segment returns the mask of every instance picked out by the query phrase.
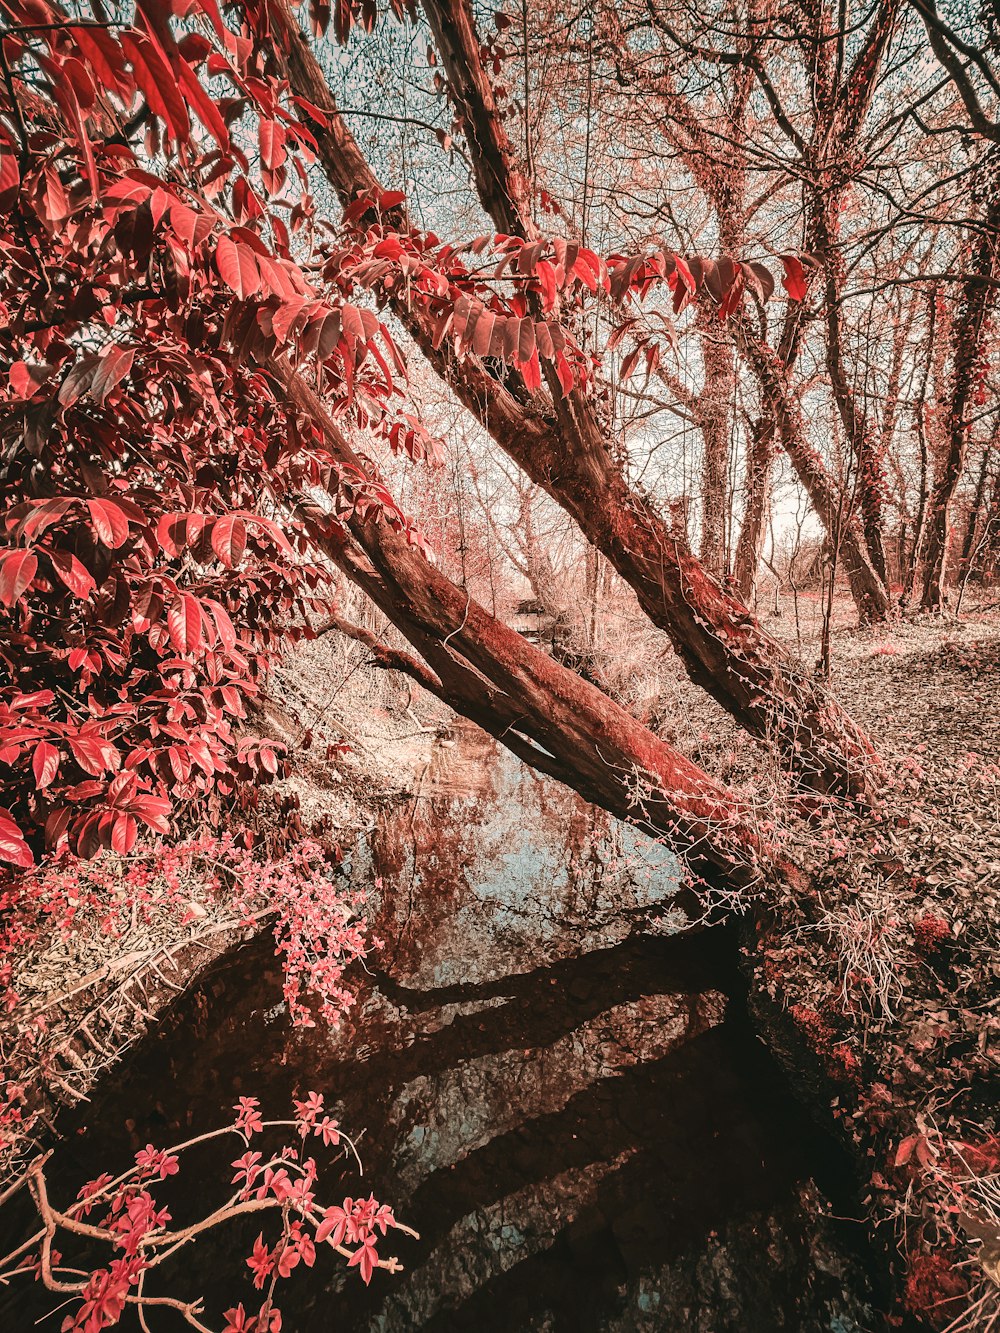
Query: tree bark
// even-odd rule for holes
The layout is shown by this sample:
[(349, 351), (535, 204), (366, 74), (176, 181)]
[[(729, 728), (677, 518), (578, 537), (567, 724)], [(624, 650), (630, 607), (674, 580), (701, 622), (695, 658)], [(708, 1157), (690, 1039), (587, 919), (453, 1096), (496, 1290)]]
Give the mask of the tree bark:
[[(751, 890), (759, 887), (766, 873), (796, 877), (800, 872), (760, 835), (752, 811), (727, 789), (654, 734), (602, 692), (485, 611), (469, 594), (442, 574), (413, 544), (383, 521), (349, 517), (346, 530), (333, 516), (303, 502), (300, 510), (309, 520), (313, 540), (379, 607), (411, 643), (430, 668), (422, 682), (531, 765), (570, 786), (586, 798), (653, 835), (665, 837), (708, 884)], [(351, 447), (316, 394), (286, 362), (270, 366), (286, 398), (317, 429), (334, 462), (380, 480)]]
[(986, 494), (991, 451), (988, 445), (984, 449), (979, 472), (976, 489), (967, 520), (965, 536), (963, 543), (959, 571), (960, 582), (964, 585), (971, 573), (980, 518)]
[(770, 507), (774, 447), (777, 430), (774, 413), (759, 418), (753, 425), (746, 467), (746, 499), (733, 567), (733, 579), (742, 600), (749, 603), (754, 594)]
[[(833, 698), (760, 627), (748, 609), (720, 588), (648, 499), (630, 490), (589, 402), (579, 390), (564, 399), (557, 388), (544, 408), (525, 394), (518, 376), (501, 383), (472, 355), (461, 360), (432, 346), (430, 331), (420, 314), (393, 292), (393, 308), (436, 370), (519, 466), (576, 520), (583, 532), (634, 589), (646, 614), (669, 634), (690, 675), (755, 736), (776, 747), (804, 781), (820, 790), (860, 796), (879, 761), (873, 744)], [(531, 234), (525, 175), (510, 164), (514, 156), (495, 112), (492, 93), (480, 63), (478, 44), (464, 5), (427, 4), (434, 31), (440, 30), (447, 71), (466, 123), (475, 127), (469, 143), (481, 192), (507, 233)], [(293, 90), (329, 115), (329, 128), (317, 134), (321, 165), (344, 202), (363, 192), (379, 193), (381, 186), (338, 113), (335, 102), (310, 47), (289, 14), (290, 36), (285, 68)], [(392, 223), (407, 227), (402, 209), (392, 216)]]
[(757, 374), (764, 398), (774, 415), (782, 444), (831, 544), (836, 547), (842, 560), (861, 623), (884, 620), (889, 612), (890, 600), (886, 585), (872, 564), (866, 542), (855, 517), (845, 507), (845, 500), (829, 476), (823, 460), (807, 441), (804, 422), (787, 384), (787, 369), (779, 357), (753, 333), (746, 320), (736, 322), (738, 346)]
[(714, 577), (721, 578), (727, 574), (726, 525), (730, 506), (729, 483), (729, 456), (735, 376), (734, 356), (731, 342), (723, 340), (719, 326), (710, 328), (706, 317), (699, 320), (705, 376), (704, 386), (697, 399), (696, 418), (703, 437), (701, 562)]
[(975, 398), (984, 324), (996, 300), (998, 271), (1000, 267), (1000, 196), (995, 193), (984, 216), (979, 242), (971, 260), (969, 275), (963, 284), (960, 311), (952, 326), (952, 380), (945, 423), (946, 452), (930, 501), (927, 522), (927, 539), (921, 602), (922, 610), (938, 611), (946, 599), (945, 591), (951, 535), (951, 512), (953, 499), (965, 466), (969, 435), (969, 412)]
[[(883, 515), (884, 465), (881, 450), (877, 447), (865, 415), (859, 408), (855, 395), (848, 383), (841, 338), (841, 298), (843, 261), (837, 244), (840, 191), (816, 190), (810, 229), (810, 250), (824, 259), (826, 322), (826, 364), (834, 400), (856, 468), (855, 486), (860, 514), (860, 531), (866, 547), (867, 561), (888, 592)], [(875, 618), (874, 609), (869, 598), (865, 608), (866, 618)], [(888, 611), (891, 602), (886, 594), (884, 616)]]

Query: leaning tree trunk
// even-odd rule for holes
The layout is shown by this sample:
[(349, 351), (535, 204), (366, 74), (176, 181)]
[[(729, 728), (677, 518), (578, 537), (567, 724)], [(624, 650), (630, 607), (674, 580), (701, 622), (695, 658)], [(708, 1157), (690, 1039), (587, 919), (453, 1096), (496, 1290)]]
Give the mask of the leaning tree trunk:
[[(588, 399), (579, 390), (564, 399), (557, 387), (543, 407), (524, 392), (519, 380), (517, 397), (473, 355), (460, 359), (433, 347), (432, 332), (420, 312), (411, 307), (396, 288), (389, 295), (393, 308), (435, 369), (519, 466), (577, 521), (582, 531), (635, 591), (646, 614), (670, 636), (692, 679), (711, 693), (749, 732), (776, 746), (803, 779), (820, 790), (860, 795), (879, 761), (873, 744), (830, 695), (765, 632), (745, 606), (721, 590), (651, 502), (629, 488)], [(454, 94), (461, 101), (480, 196), (509, 234), (530, 230), (530, 194), (525, 174), (513, 165), (513, 155), (498, 118), (471, 21), (464, 7), (428, 5), (428, 15), (439, 39)], [(329, 118), (327, 130), (317, 133), (320, 162), (344, 203), (363, 193), (381, 194), (381, 186), (344, 123), (316, 58), (289, 13), (289, 49), (282, 59), (293, 91), (320, 108)], [(381, 214), (403, 229), (408, 225), (402, 208)]]
[(736, 325), (738, 346), (758, 377), (763, 397), (774, 416), (782, 443), (798, 478), (822, 524), (828, 541), (841, 559), (861, 623), (885, 620), (890, 608), (890, 598), (885, 583), (872, 563), (866, 541), (855, 517), (845, 511), (839, 488), (833, 482), (821, 457), (808, 441), (801, 413), (788, 386), (787, 367), (774, 351), (757, 337), (747, 322), (740, 320)]
[[(345, 526), (331, 514), (303, 500), (299, 510), (308, 521), (314, 542), (369, 596), (417, 650), (429, 670), (402, 657), (396, 663), (534, 767), (572, 787), (590, 801), (670, 842), (697, 875), (713, 885), (756, 890), (768, 874), (796, 879), (800, 872), (763, 838), (750, 807), (648, 729), (612, 699), (488, 613), (401, 534), (379, 519), (350, 516)], [(315, 393), (285, 361), (268, 367), (289, 403), (317, 429), (336, 464), (377, 479), (372, 468), (355, 453)]]

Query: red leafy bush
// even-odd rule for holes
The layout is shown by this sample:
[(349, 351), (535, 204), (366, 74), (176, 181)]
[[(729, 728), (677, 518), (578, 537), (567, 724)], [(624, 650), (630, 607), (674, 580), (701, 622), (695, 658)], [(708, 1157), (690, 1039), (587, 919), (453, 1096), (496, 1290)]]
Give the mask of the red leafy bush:
[(269, 857), (246, 848), (231, 833), (220, 837), (203, 836), (171, 846), (141, 842), (127, 858), (107, 853), (87, 861), (65, 856), (39, 870), (12, 877), (0, 889), (0, 1028), (3, 1032), (5, 1077), (0, 1098), (0, 1151), (29, 1134), (34, 1118), (24, 1103), (25, 1085), (36, 1076), (46, 1079), (48, 1026), (45, 1012), (26, 1002), (21, 993), (23, 969), (39, 946), (59, 936), (110, 939), (123, 935), (138, 918), (174, 933), (207, 904), (223, 920), (238, 925), (272, 918), (276, 947), (284, 972), (284, 997), (294, 1024), (313, 1026), (316, 1015), (334, 1025), (354, 1000), (342, 977), (351, 963), (366, 958), (368, 948), (362, 911), (365, 896), (334, 875), (329, 857), (317, 843), (305, 840)]
[[(159, 1265), (199, 1236), (246, 1215), (260, 1213), (269, 1225), (272, 1215), (279, 1225), (268, 1241), (261, 1230), (245, 1263), (264, 1301), (253, 1315), (240, 1303), (225, 1312), (222, 1333), (276, 1332), (283, 1324), (275, 1299), (277, 1287), (300, 1263), (311, 1268), (324, 1247), (334, 1250), (369, 1283), (377, 1268), (399, 1271), (398, 1259), (381, 1255), (378, 1248), (391, 1229), (416, 1234), (395, 1220), (392, 1209), (374, 1199), (344, 1199), (341, 1206), (326, 1206), (317, 1199), (318, 1167), (306, 1150), (313, 1138), (356, 1154), (352, 1143), (325, 1113), (323, 1095), (313, 1092), (296, 1105), (293, 1120), (264, 1121), (256, 1098), (240, 1097), (233, 1124), (162, 1150), (150, 1144), (136, 1154), (134, 1166), (115, 1178), (106, 1173), (84, 1185), (71, 1205), (60, 1210), (49, 1197), (44, 1158), (36, 1159), (19, 1184), (30, 1191), (41, 1227), (0, 1262), (0, 1280), (8, 1282), (18, 1277), (35, 1277), (76, 1307), (62, 1321), (62, 1333), (96, 1333), (117, 1323), (128, 1305), (144, 1316), (153, 1308), (169, 1308), (200, 1333), (213, 1333), (203, 1319), (202, 1301), (152, 1293), (149, 1288)], [(174, 1225), (170, 1211), (157, 1200), (154, 1190), (181, 1172), (183, 1155), (195, 1147), (234, 1136), (245, 1151), (231, 1164), (235, 1171), (224, 1200), (184, 1225)], [(54, 1242), (65, 1238), (86, 1247), (85, 1267), (66, 1265)], [(299, 1143), (282, 1142), (278, 1131), (295, 1130)], [(187, 1196), (204, 1198), (204, 1184)], [(251, 1151), (251, 1141), (271, 1146)]]

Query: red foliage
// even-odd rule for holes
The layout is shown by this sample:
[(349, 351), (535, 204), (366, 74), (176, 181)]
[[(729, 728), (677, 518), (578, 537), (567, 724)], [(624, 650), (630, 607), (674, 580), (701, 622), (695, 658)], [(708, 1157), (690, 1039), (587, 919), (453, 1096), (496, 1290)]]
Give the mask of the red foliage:
[(915, 947), (923, 956), (933, 956), (939, 954), (943, 948), (952, 938), (951, 924), (945, 919), (931, 912), (926, 912), (913, 923)]
[[(396, 1221), (392, 1209), (374, 1199), (344, 1199), (342, 1206), (326, 1207), (317, 1200), (318, 1168), (306, 1151), (308, 1139), (319, 1136), (326, 1143), (323, 1095), (311, 1091), (304, 1102), (296, 1102), (294, 1120), (263, 1121), (256, 1098), (241, 1097), (233, 1124), (164, 1150), (148, 1145), (136, 1154), (134, 1166), (115, 1179), (106, 1173), (82, 1186), (74, 1203), (60, 1212), (49, 1199), (42, 1157), (32, 1164), (21, 1183), (28, 1185), (42, 1227), (15, 1251), (0, 1278), (5, 1284), (18, 1277), (36, 1276), (65, 1303), (66, 1294), (77, 1306), (62, 1322), (63, 1333), (95, 1333), (118, 1322), (127, 1305), (169, 1307), (194, 1327), (203, 1329), (201, 1302), (151, 1294), (148, 1284), (162, 1260), (199, 1236), (251, 1211), (279, 1219), (280, 1228), (269, 1245), (261, 1230), (246, 1261), (257, 1290), (267, 1289), (258, 1313), (250, 1315), (242, 1303), (226, 1311), (222, 1333), (274, 1333), (281, 1328), (281, 1314), (274, 1302), (277, 1284), (301, 1265), (313, 1267), (320, 1247), (333, 1249), (369, 1283), (376, 1268), (397, 1272), (398, 1260), (378, 1254), (380, 1241), (393, 1229), (415, 1234)], [(196, 1146), (235, 1135), (246, 1149), (252, 1133), (266, 1135), (273, 1145), (263, 1152), (247, 1152), (231, 1164), (237, 1169), (223, 1202), (185, 1225), (176, 1225), (168, 1209), (159, 1205), (152, 1191), (159, 1183), (180, 1173), (182, 1156)], [(82, 1238), (103, 1257), (86, 1269), (64, 1267), (52, 1242), (60, 1232)], [(275, 1132), (295, 1128), (301, 1144), (279, 1144)], [(205, 1199), (204, 1183), (189, 1198)], [(347, 1138), (343, 1136), (345, 1153), (355, 1151)]]
[[(309, 424), (290, 411), (266, 364), (289, 347), (321, 364), (332, 404), (390, 432), (399, 422), (382, 406), (392, 391), (392, 372), (376, 341), (399, 360), (379, 319), (343, 300), (354, 274), (345, 262), (332, 284), (294, 261), (292, 233), (310, 229), (313, 204), (303, 188), (286, 222), (266, 204), (293, 178), (301, 182), (313, 135), (285, 105), (277, 83), (259, 76), (253, 43), (226, 29), (212, 0), (201, 7), (218, 40), (175, 29), (171, 8), (150, 2), (137, 7), (132, 26), (69, 22), (43, 0), (11, 0), (4, 48), (10, 76), (0, 94), (0, 341), (10, 369), (1, 382), (0, 479), (4, 497), (0, 559), (0, 762), (9, 768), (0, 820), (0, 861), (27, 868), (40, 847), (129, 851), (143, 828), (165, 833), (177, 808), (197, 803), (215, 818), (241, 779), (266, 780), (279, 766), (273, 748), (241, 752), (234, 732), (274, 655), (323, 599), (324, 570), (310, 559), (297, 514), (298, 499), (312, 487), (339, 492), (340, 512), (376, 510), (403, 524), (388, 495), (355, 476), (342, 483)], [(260, 182), (229, 135), (228, 122), (246, 105), (258, 115), (262, 153)], [(210, 98), (200, 82), (200, 66), (234, 84), (243, 101)], [(126, 124), (135, 106), (145, 143)], [(400, 445), (424, 448), (411, 427)]]
[(968, 1294), (968, 1282), (962, 1273), (954, 1268), (950, 1259), (942, 1252), (912, 1254), (904, 1292), (904, 1304), (909, 1311), (927, 1320), (936, 1328), (944, 1328), (953, 1318), (956, 1312), (954, 1303)]
[[(236, 922), (272, 918), (276, 949), (284, 971), (283, 992), (293, 1024), (313, 1027), (317, 1017), (334, 1025), (355, 1000), (343, 983), (344, 972), (352, 962), (366, 958), (368, 947), (361, 912), (365, 897), (334, 876), (328, 855), (314, 841), (301, 841), (272, 856), (262, 856), (240, 845), (234, 836), (192, 838), (170, 847), (140, 843), (127, 858), (106, 855), (85, 861), (70, 857), (11, 880), (0, 893), (0, 1010), (16, 1024), (17, 1036), (5, 1049), (3, 1086), (0, 1090), (0, 1150), (29, 1134), (34, 1119), (25, 1106), (25, 1086), (37, 1073), (46, 1078), (47, 1027), (44, 1013), (27, 1013), (17, 989), (16, 963), (44, 934), (116, 936), (125, 930), (134, 913), (148, 921), (154, 912), (171, 911), (180, 925), (190, 920), (192, 898), (218, 898), (226, 917)], [(337, 1142), (337, 1126), (329, 1121), (323, 1129), (324, 1142)]]
[(861, 1064), (855, 1052), (847, 1042), (837, 1041), (836, 1032), (829, 1022), (813, 1009), (803, 1004), (795, 1004), (790, 1007), (789, 1013), (814, 1051), (821, 1056), (832, 1073), (839, 1078), (845, 1078), (858, 1087), (861, 1082)]
[[(306, 173), (325, 117), (272, 75), (274, 45), (288, 42), (283, 14), (265, 4), (245, 6), (242, 26), (226, 26), (214, 0), (196, 0), (179, 19), (175, 5), (146, 0), (116, 23), (68, 20), (46, 0), (8, 0), (0, 108), (0, 344), (10, 369), (0, 387), (4, 542), (0, 557), (0, 762), (11, 769), (0, 819), (0, 860), (25, 868), (41, 848), (129, 851), (142, 828), (165, 833), (180, 804), (217, 818), (241, 779), (275, 772), (274, 751), (241, 756), (234, 732), (274, 655), (322, 599), (323, 568), (311, 561), (298, 503), (320, 490), (332, 495), (337, 516), (372, 514), (408, 526), (384, 486), (355, 470), (336, 467), (321, 446), (317, 425), (292, 411), (278, 371), (288, 358), (312, 365), (328, 406), (416, 457), (434, 457), (437, 447), (414, 418), (394, 407), (403, 360), (375, 310), (347, 299), (358, 292), (383, 301), (403, 281), (434, 342), (517, 366), (528, 389), (538, 389), (548, 361), (565, 394), (589, 383), (591, 363), (556, 317), (556, 305), (582, 293), (641, 296), (656, 279), (669, 283), (678, 309), (701, 294), (725, 317), (751, 292), (766, 300), (775, 282), (761, 265), (673, 254), (604, 260), (573, 241), (489, 235), (459, 246), (410, 228), (398, 192), (360, 196), (347, 208), (342, 235), (318, 224)], [(374, 4), (340, 0), (334, 28), (343, 40), (356, 18), (371, 26)], [(256, 119), (258, 158), (253, 164), (229, 132), (236, 118)], [(804, 293), (803, 260), (785, 256), (786, 288), (799, 300)], [(331, 12), (321, 3), (310, 10), (320, 30)]]

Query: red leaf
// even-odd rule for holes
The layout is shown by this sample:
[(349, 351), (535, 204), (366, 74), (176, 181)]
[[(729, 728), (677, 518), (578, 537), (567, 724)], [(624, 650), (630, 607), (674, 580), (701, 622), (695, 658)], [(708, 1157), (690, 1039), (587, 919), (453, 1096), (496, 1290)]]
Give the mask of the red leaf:
[(476, 355), (483, 357), (489, 355), (493, 332), (497, 316), (493, 311), (483, 309), (477, 319), (472, 338), (472, 348)]
[(72, 77), (75, 72), (78, 79), (82, 77), (83, 86), (89, 86), (89, 97), (93, 100), (93, 88), (85, 69), (76, 59), (67, 60), (61, 69), (59, 63), (39, 54), (39, 63), (50, 77), (52, 95), (63, 111), (81, 151), (84, 170), (93, 195), (100, 193), (93, 149), (86, 128), (83, 114)]
[(31, 509), (16, 530), (18, 536), (28, 539), (35, 539), (73, 507), (74, 502), (67, 499), (52, 498), (44, 500), (31, 502)]
[(156, 526), (156, 537), (161, 547), (168, 556), (175, 558), (187, 547), (192, 545), (198, 540), (206, 521), (204, 515), (193, 513), (171, 513), (162, 516)]
[(25, 694), (16, 694), (10, 700), (10, 709), (17, 711), (33, 710), (47, 707), (55, 701), (55, 695), (53, 691), (48, 689), (44, 689)]
[(88, 499), (86, 503), (98, 538), (104, 545), (112, 549), (120, 547), (129, 539), (129, 520), (124, 510), (115, 502), (102, 499)]
[(169, 212), (170, 225), (176, 236), (190, 247), (197, 245), (204, 241), (212, 231), (212, 224), (209, 218), (202, 213), (197, 212), (186, 204), (178, 201), (171, 204)]
[(248, 523), (260, 525), (268, 532), (283, 554), (294, 559), (294, 552), (284, 533), (274, 522), (261, 516), (245, 511), (239, 511), (239, 516), (245, 519)]
[(20, 174), (17, 156), (12, 142), (0, 133), (0, 201), (3, 201), (5, 196), (9, 194), (14, 195), (20, 184)]
[(212, 548), (226, 567), (233, 568), (241, 559), (245, 550), (247, 537), (246, 525), (238, 516), (229, 515), (219, 519), (211, 526), (211, 542)]
[(71, 407), (89, 387), (100, 362), (100, 358), (92, 353), (78, 358), (66, 376), (60, 387), (57, 397), (59, 403), (64, 407)]
[(0, 860), (26, 869), (34, 865), (34, 857), (19, 828), (7, 810), (0, 810)]
[(923, 1136), (919, 1134), (914, 1134), (901, 1141), (897, 1149), (894, 1160), (894, 1166), (898, 1168), (905, 1165), (910, 1159)]
[(82, 769), (96, 777), (100, 777), (107, 772), (116, 770), (120, 763), (120, 756), (111, 742), (93, 733), (81, 733), (68, 738), (69, 747), (76, 761)]
[(136, 841), (138, 833), (138, 826), (135, 819), (128, 813), (118, 814), (112, 829), (111, 842), (112, 849), (122, 855), (129, 854)]
[[(12, 364), (8, 373), (8, 381), (13, 392), (18, 397), (27, 399), (32, 397), (43, 380), (36, 380), (35, 376), (42, 373), (39, 368), (30, 366), (22, 360), (18, 360)], [(2, 172), (2, 162), (0, 162), (0, 172)]]
[(57, 749), (48, 742), (42, 740), (36, 747), (33, 755), (32, 766), (37, 788), (41, 790), (50, 784), (58, 771), (59, 763), (59, 754)]
[(15, 550), (9, 552), (0, 559), (0, 603), (12, 608), (30, 585), (36, 573), (38, 562), (33, 552), (29, 550)]
[(520, 367), (522, 376), (526, 387), (530, 392), (539, 392), (541, 385), (540, 364), (537, 350), (533, 349), (529, 358)]
[(754, 292), (762, 303), (766, 303), (774, 292), (774, 279), (771, 273), (764, 265), (755, 262), (741, 265), (747, 284)]
[(790, 299), (799, 302), (804, 301), (807, 290), (807, 283), (802, 263), (795, 255), (781, 255), (780, 259), (784, 268), (784, 276), (781, 282)]
[(218, 241), (215, 257), (219, 273), (225, 283), (241, 300), (245, 300), (259, 290), (262, 282), (256, 256), (248, 246), (235, 243), (228, 237), (223, 236)]
[(535, 351), (535, 323), (531, 317), (521, 318), (518, 334), (516, 358), (517, 363), (523, 367), (524, 363), (530, 361)]
[(149, 796), (141, 796), (133, 799), (130, 808), (131, 812), (149, 827), (162, 834), (168, 834), (170, 827), (168, 817), (170, 810), (170, 802), (164, 798)]
[(45, 839), (46, 847), (52, 851), (58, 850), (66, 840), (68, 827), (73, 814), (70, 808), (64, 806), (51, 811), (46, 820), (45, 829)]
[(549, 260), (538, 260), (535, 270), (535, 275), (539, 283), (543, 300), (543, 311), (548, 312), (554, 308), (556, 294), (556, 279), (554, 267)]
[(60, 549), (47, 552), (57, 574), (68, 589), (81, 599), (86, 600), (96, 588), (96, 582), (87, 569), (75, 555)]
[(282, 125), (271, 120), (261, 119), (259, 129), (259, 142), (262, 163), (267, 170), (275, 171), (284, 163), (286, 156), (285, 144), (286, 140), (286, 131)]
[(202, 86), (195, 72), (183, 58), (178, 61), (179, 75), (179, 85), (184, 99), (218, 143), (223, 152), (228, 152), (230, 145), (229, 132), (215, 103)]
[(72, 36), (86, 64), (104, 89), (125, 97), (128, 87), (124, 56), (114, 36), (108, 30), (89, 24), (66, 26), (65, 32)]
[(135, 347), (125, 348), (113, 344), (102, 354), (100, 364), (94, 376), (89, 392), (99, 404), (103, 404), (108, 394), (131, 370), (135, 354)]
[(238, 639), (236, 630), (230, 617), (221, 604), (213, 599), (206, 598), (204, 603), (207, 607), (215, 624), (219, 641), (225, 650), (230, 651), (236, 646)]
[(204, 614), (199, 600), (191, 594), (181, 594), (168, 613), (168, 627), (171, 641), (176, 651), (183, 654), (194, 654), (203, 648)]
[(637, 363), (642, 349), (641, 345), (632, 349), (623, 360), (620, 370), (620, 378), (624, 380), (630, 377)]
[(187, 140), (190, 128), (185, 106), (180, 94), (177, 78), (149, 39), (132, 30), (123, 32), (120, 39), (122, 48), (131, 63), (136, 84), (145, 96), (151, 111), (163, 121), (170, 136), (179, 144)]

